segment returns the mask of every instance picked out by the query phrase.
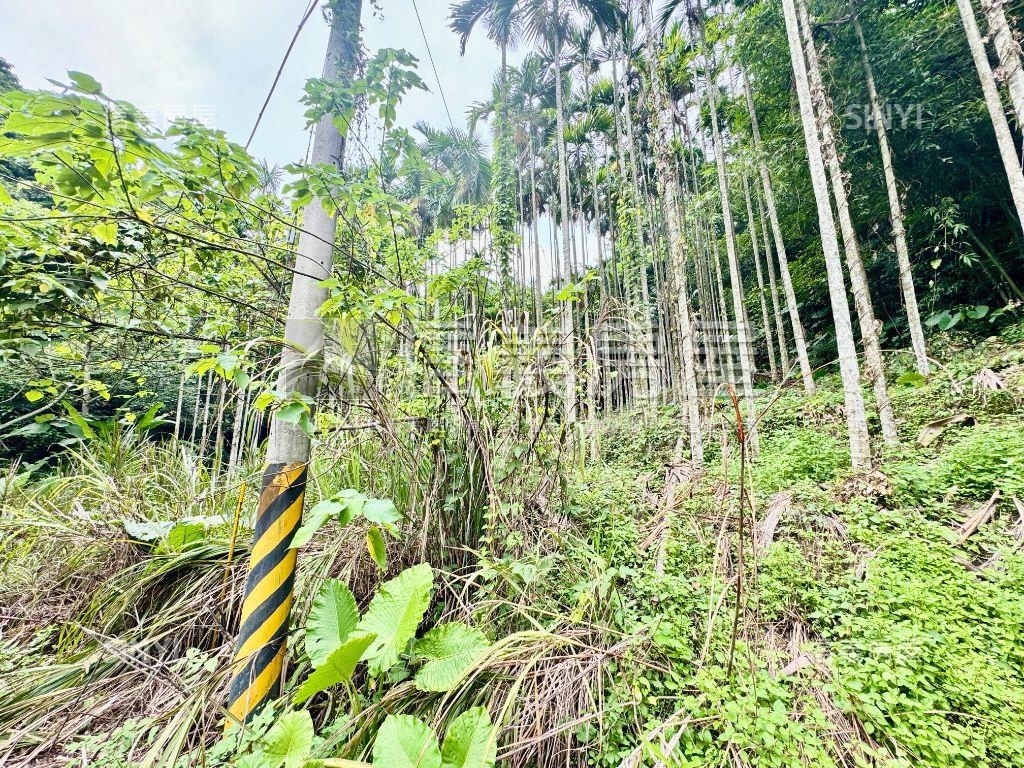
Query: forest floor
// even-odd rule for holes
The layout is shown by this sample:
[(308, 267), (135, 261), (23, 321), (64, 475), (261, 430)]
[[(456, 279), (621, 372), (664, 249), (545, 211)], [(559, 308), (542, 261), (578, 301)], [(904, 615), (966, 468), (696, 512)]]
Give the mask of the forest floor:
[[(735, 450), (712, 449), (703, 473), (678, 456), (679, 412), (666, 407), (607, 418), (594, 427), (597, 458), (580, 450), (490, 523), (487, 534), (464, 566), (438, 569), (442, 586), (430, 619), (455, 616), (482, 629), (498, 647), (462, 687), (442, 697), (415, 692), (400, 674), (369, 686), (366, 703), (442, 721), (457, 702), (486, 704), (501, 727), (499, 765), (698, 766), (868, 765), (1024, 766), (1024, 342), (1006, 337), (946, 352), (947, 364), (926, 381), (905, 371), (891, 371), (901, 444), (884, 452), (870, 474), (849, 473), (839, 384), (825, 376), (813, 397), (787, 389), (764, 410), (758, 460), (742, 466)], [(193, 750), (175, 764), (234, 765), (247, 743), (200, 750), (195, 723), (216, 742), (218, 675), (231, 648), (223, 629), (225, 596), (237, 597), (242, 576), (229, 527), (213, 523), (203, 532), (154, 526), (151, 543), (123, 527), (123, 519), (173, 520), (180, 510), (229, 520), (238, 494), (212, 501), (206, 474), (182, 450), (125, 437), (75, 449), (59, 470), (41, 479), (8, 474), (2, 493), (3, 570), (0, 580), (0, 763), (118, 767), (144, 764), (146, 750)], [(326, 576), (342, 574), (361, 603), (380, 579), (360, 542), (340, 536), (319, 536), (302, 552), (297, 616), (308, 613), (311, 595)], [(375, 470), (378, 493), (400, 490), (376, 457), (318, 476), (313, 492), (323, 495)], [(313, 705), (322, 751), (338, 750), (336, 700)], [(391, 558), (411, 564), (438, 550), (428, 537), (407, 536)], [(495, 462), (497, 482), (523, 485), (513, 461)], [(367, 759), (369, 746), (352, 736), (345, 756)]]

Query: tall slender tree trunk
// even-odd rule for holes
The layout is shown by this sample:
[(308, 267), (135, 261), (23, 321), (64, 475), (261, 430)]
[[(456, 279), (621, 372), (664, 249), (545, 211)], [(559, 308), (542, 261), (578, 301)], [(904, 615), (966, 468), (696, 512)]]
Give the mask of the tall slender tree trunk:
[[(592, 385), (591, 399), (589, 404), (591, 420), (597, 417), (596, 399), (600, 381), (608, 376), (608, 366), (604, 353), (606, 349), (606, 331), (604, 319), (608, 300), (604, 274), (606, 266), (605, 262), (603, 238), (601, 230), (601, 210), (600, 191), (597, 173), (597, 163), (595, 159), (591, 163), (591, 179), (594, 213), (593, 227), (597, 253), (597, 268), (599, 279), (598, 284), (599, 290), (598, 305), (592, 329), (591, 347), (593, 356)], [(587, 88), (589, 94), (589, 79), (588, 77)], [(595, 436), (593, 447), (597, 445)]]
[[(561, 216), (562, 260), (566, 270), (566, 286), (570, 281), (568, 260), (571, 256), (570, 208), (569, 203), (567, 157), (564, 133), (565, 129), (564, 101), (561, 65), (562, 53), (562, 41), (559, 0), (551, 0), (552, 28), (554, 37), (555, 73), (556, 142), (558, 158), (558, 184)], [(566, 367), (565, 386), (565, 413), (567, 421), (571, 423), (576, 420), (576, 394), (573, 301), (564, 301), (561, 316), (562, 349)]]
[(213, 387), (213, 372), (211, 368), (206, 375), (206, 391), (205, 400), (203, 406), (201, 435), (199, 443), (198, 454), (201, 458), (205, 456), (209, 437), (210, 425), (210, 408), (212, 401)]
[(910, 261), (902, 205), (896, 181), (888, 135), (880, 99), (878, 95), (863, 33), (858, 17), (854, 13), (852, 20), (859, 45), (871, 107), (873, 123), (878, 137), (885, 183), (899, 271), (901, 289), (907, 316), (912, 348), (918, 373), (928, 376), (930, 370), (923, 327), (920, 316)]
[(752, 256), (754, 261), (762, 323), (765, 344), (768, 355), (770, 375), (773, 382), (778, 380), (778, 365), (774, 342), (765, 293), (765, 283), (761, 263), (761, 259), (757, 233), (757, 223), (754, 217), (749, 184), (745, 171), (742, 178), (747, 216), (747, 227), (751, 241)]
[(223, 460), (223, 424), (225, 415), (227, 392), (227, 384), (226, 379), (221, 379), (220, 385), (216, 419), (216, 427), (213, 440), (213, 455), (210, 476), (210, 494), (215, 496), (217, 483), (221, 471)]
[(187, 368), (182, 371), (179, 381), (174, 423), (173, 440), (176, 444), (180, 435), (183, 407), (184, 388), (187, 376)]
[(249, 389), (241, 390), (235, 399), (235, 405), (232, 423), (232, 432), (227, 469), (227, 477), (229, 482), (234, 475), (238, 465), (241, 461), (244, 445), (243, 441), (246, 421), (248, 417), (248, 411)]
[(730, 325), (729, 320), (728, 298), (721, 265), (721, 255), (716, 232), (710, 234), (712, 259), (715, 270), (719, 318), (717, 329), (721, 346), (720, 356), (726, 365), (726, 379), (730, 385), (736, 385), (736, 373), (739, 346), (734, 327)]
[(801, 119), (807, 150), (809, 167), (817, 210), (835, 328), (840, 371), (843, 384), (845, 410), (850, 446), (851, 464), (855, 470), (866, 470), (871, 464), (871, 455), (863, 397), (860, 387), (860, 374), (853, 334), (842, 266), (826, 177), (802, 47), (794, 0), (782, 0), (788, 44), (800, 108)]
[(642, 2), (641, 6), (647, 41), (647, 55), (656, 127), (654, 142), (656, 154), (656, 168), (659, 190), (663, 199), (668, 232), (671, 263), (676, 290), (677, 311), (682, 347), (683, 374), (685, 385), (691, 460), (697, 466), (703, 466), (704, 455), (698, 396), (696, 363), (686, 271), (687, 259), (685, 236), (679, 218), (679, 212), (682, 208), (682, 198), (677, 176), (672, 171), (669, 147), (672, 134), (667, 89), (657, 65), (656, 41), (649, 2)]
[(720, 131), (717, 112), (716, 84), (714, 78), (715, 65), (706, 49), (706, 40), (701, 39), (704, 46), (707, 77), (707, 95), (711, 121), (712, 137), (726, 245), (726, 254), (729, 273), (742, 388), (747, 411), (746, 416), (751, 452), (755, 457), (758, 452), (758, 438), (755, 424), (757, 417), (753, 386), (753, 363), (750, 357), (749, 331), (736, 243), (736, 232), (730, 204), (724, 144)]
[(202, 375), (197, 375), (196, 396), (193, 406), (193, 414), (189, 440), (194, 445), (196, 442), (199, 419), (200, 409), (202, 401), (203, 379)]
[(794, 346), (805, 390), (809, 395), (815, 393), (815, 387), (806, 346), (804, 331), (799, 315), (795, 292), (791, 277), (771, 179), (765, 158), (757, 115), (748, 78), (744, 70), (742, 76), (744, 93), (751, 124), (755, 150), (764, 194), (764, 203), (767, 209), (772, 230), (781, 279), (794, 337)]
[(888, 444), (897, 443), (897, 431), (885, 379), (883, 361), (879, 339), (880, 322), (875, 318), (868, 281), (850, 209), (843, 171), (840, 163), (836, 138), (833, 129), (833, 111), (827, 95), (821, 73), (819, 55), (813, 39), (813, 30), (805, 0), (797, 0), (812, 94), (816, 110), (823, 154), (839, 221), (844, 250), (864, 352), (864, 371), (874, 390), (884, 441)]
[(769, 289), (771, 298), (779, 356), (783, 379), (787, 378), (790, 367), (789, 351), (779, 299), (776, 273), (771, 241), (769, 237), (765, 215), (760, 197), (757, 197), (758, 218), (760, 223), (769, 283)]
[[(651, 320), (644, 253), (643, 236), (637, 231), (636, 236), (636, 252), (638, 261), (636, 273), (643, 303), (640, 308), (642, 353), (644, 357), (645, 381), (645, 397), (653, 400), (658, 396), (657, 383), (652, 374), (656, 369), (653, 346), (653, 324)], [(624, 91), (623, 117), (628, 150), (628, 163), (631, 181), (632, 201), (637, 218), (642, 220), (648, 231), (652, 249), (656, 243), (654, 225), (642, 202), (643, 198), (639, 170), (640, 165), (632, 116), (632, 105), (627, 87)], [(630, 66), (628, 57), (625, 62), (624, 76), (627, 82)]]
[(979, 30), (971, 0), (957, 0), (957, 7), (961, 18), (969, 48), (977, 70), (984, 98), (993, 126), (1000, 155), (1005, 171), (1018, 218), (1018, 224), (1024, 227), (1024, 176), (993, 74)]
[(1003, 75), (1019, 129), (1024, 127), (1024, 69), (1022, 69), (1022, 52), (1004, 11), (1005, 0), (982, 0), (982, 8), (986, 16), (988, 31), (998, 56)]
[[(279, 694), (293, 592), (296, 551), (288, 546), (301, 521), (306, 476), (311, 450), (310, 436), (297, 424), (275, 417), (272, 421), (267, 446), (266, 463), (250, 558), (247, 582), (227, 704), (228, 713), (237, 721), (247, 721), (259, 708)], [(327, 295), (321, 282), (331, 275), (336, 219), (315, 198), (303, 210), (303, 228), (298, 240), (277, 390), (280, 399), (315, 397), (323, 368), (324, 325), (317, 312)], [(361, 0), (333, 0), (330, 6), (331, 27), (323, 74), (324, 78), (345, 85), (350, 82), (358, 60)], [(328, 113), (317, 122), (310, 159), (311, 164), (342, 166), (345, 142)]]
[(535, 177), (535, 157), (532, 130), (531, 125), (528, 140), (530, 192), (532, 213), (533, 279), (534, 308), (536, 317), (536, 325), (539, 329), (543, 324), (541, 257), (539, 238), (539, 211), (537, 189)]

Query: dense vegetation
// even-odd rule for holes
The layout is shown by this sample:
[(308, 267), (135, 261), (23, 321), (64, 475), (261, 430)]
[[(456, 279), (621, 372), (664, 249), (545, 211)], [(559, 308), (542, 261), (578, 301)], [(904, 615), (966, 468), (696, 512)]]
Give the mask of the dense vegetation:
[(184, 119), (159, 132), (140, 110), (75, 70), (47, 91), (26, 90), (0, 58), (0, 762), (6, 765), (475, 768), (490, 766), (1024, 766), (1024, 177), (1020, 163), (1024, 84), (1014, 5), (874, 0), (627, 3), (592, 0), (462, 0), (450, 8), (451, 46), (487, 37), (503, 54), (490, 97), (472, 107), (465, 128), (402, 124), (402, 96), (428, 87), (408, 51), (362, 47), (359, 0), (329, 0), (323, 16), (331, 31), (323, 77), (308, 80), (303, 106), (313, 138), (305, 163), (272, 168), (223, 133)]

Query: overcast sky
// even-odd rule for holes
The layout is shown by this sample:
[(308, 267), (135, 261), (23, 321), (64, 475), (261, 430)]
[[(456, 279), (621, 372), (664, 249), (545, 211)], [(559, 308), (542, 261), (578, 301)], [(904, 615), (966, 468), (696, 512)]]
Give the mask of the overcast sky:
[[(177, 115), (202, 119), (226, 131), (231, 139), (244, 144), (308, 0), (0, 0), (0, 55), (9, 61), (25, 87), (47, 87), (46, 78), (65, 79), (66, 70), (84, 71), (101, 81), (107, 94), (144, 108), (158, 124)], [(321, 74), (328, 30), (318, 9), (302, 31), (252, 145), (252, 154), (280, 164), (302, 159), (308, 145), (299, 101), (305, 79)], [(456, 125), (464, 125), (466, 106), (487, 96), (500, 59), (497, 51), (482, 35), (470, 42), (465, 59), (459, 56), (457, 39), (446, 26), (449, 0), (416, 0), (448, 105)], [(400, 122), (409, 126), (420, 119), (444, 128), (449, 121), (411, 0), (381, 0), (379, 13), (363, 0), (364, 43), (371, 51), (381, 47), (406, 48), (420, 60), (419, 73), (432, 91), (410, 93), (400, 110)]]

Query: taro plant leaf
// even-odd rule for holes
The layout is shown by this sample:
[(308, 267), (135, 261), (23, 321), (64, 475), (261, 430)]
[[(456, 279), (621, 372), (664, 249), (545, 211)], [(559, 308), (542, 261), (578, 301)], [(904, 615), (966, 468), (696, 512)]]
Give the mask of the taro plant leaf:
[(127, 535), (133, 539), (144, 542), (153, 542), (163, 538), (168, 534), (175, 525), (174, 521), (145, 521), (139, 522), (126, 519), (122, 519), (121, 523)]
[(166, 549), (173, 551), (182, 551), (194, 544), (200, 543), (206, 539), (206, 529), (203, 524), (196, 522), (179, 522), (170, 529), (165, 540)]
[(392, 667), (399, 660), (399, 656), (413, 637), (429, 603), (433, 582), (432, 567), (427, 563), (422, 563), (405, 570), (395, 578), (381, 585), (357, 627), (359, 631), (377, 634), (377, 640), (370, 645), (365, 655), (371, 675), (378, 676)]
[(314, 670), (298, 688), (292, 702), (298, 706), (315, 694), (346, 681), (350, 679), (356, 666), (366, 649), (376, 636), (372, 634), (350, 636), (340, 647), (336, 648), (324, 662)]
[(308, 711), (301, 710), (284, 713), (265, 736), (266, 747), (264, 753), (268, 759), (268, 768), (302, 768), (308, 759), (311, 751), (315, 733), (312, 720)]
[(474, 707), (461, 714), (449, 727), (445, 736), (441, 750), (442, 754), (443, 768), (491, 768), (495, 765), (497, 734), (485, 707)]
[(271, 763), (266, 755), (263, 751), (258, 751), (241, 756), (233, 764), (233, 768), (269, 768)]
[(359, 620), (358, 608), (354, 597), (346, 585), (337, 579), (328, 579), (323, 585), (314, 600), (307, 623), (305, 645), (306, 652), (313, 666), (317, 668), (324, 664), (335, 650), (342, 645), (355, 627)]
[(448, 691), (460, 680), (470, 666), (490, 646), (486, 636), (479, 630), (462, 623), (455, 622), (438, 625), (425, 634), (414, 646), (414, 655), (426, 662), (415, 676), (416, 687), (423, 691)]
[(442, 757), (434, 734), (428, 725), (411, 715), (389, 715), (378, 731), (372, 752), (372, 763), (375, 768), (440, 768), (442, 764)]

